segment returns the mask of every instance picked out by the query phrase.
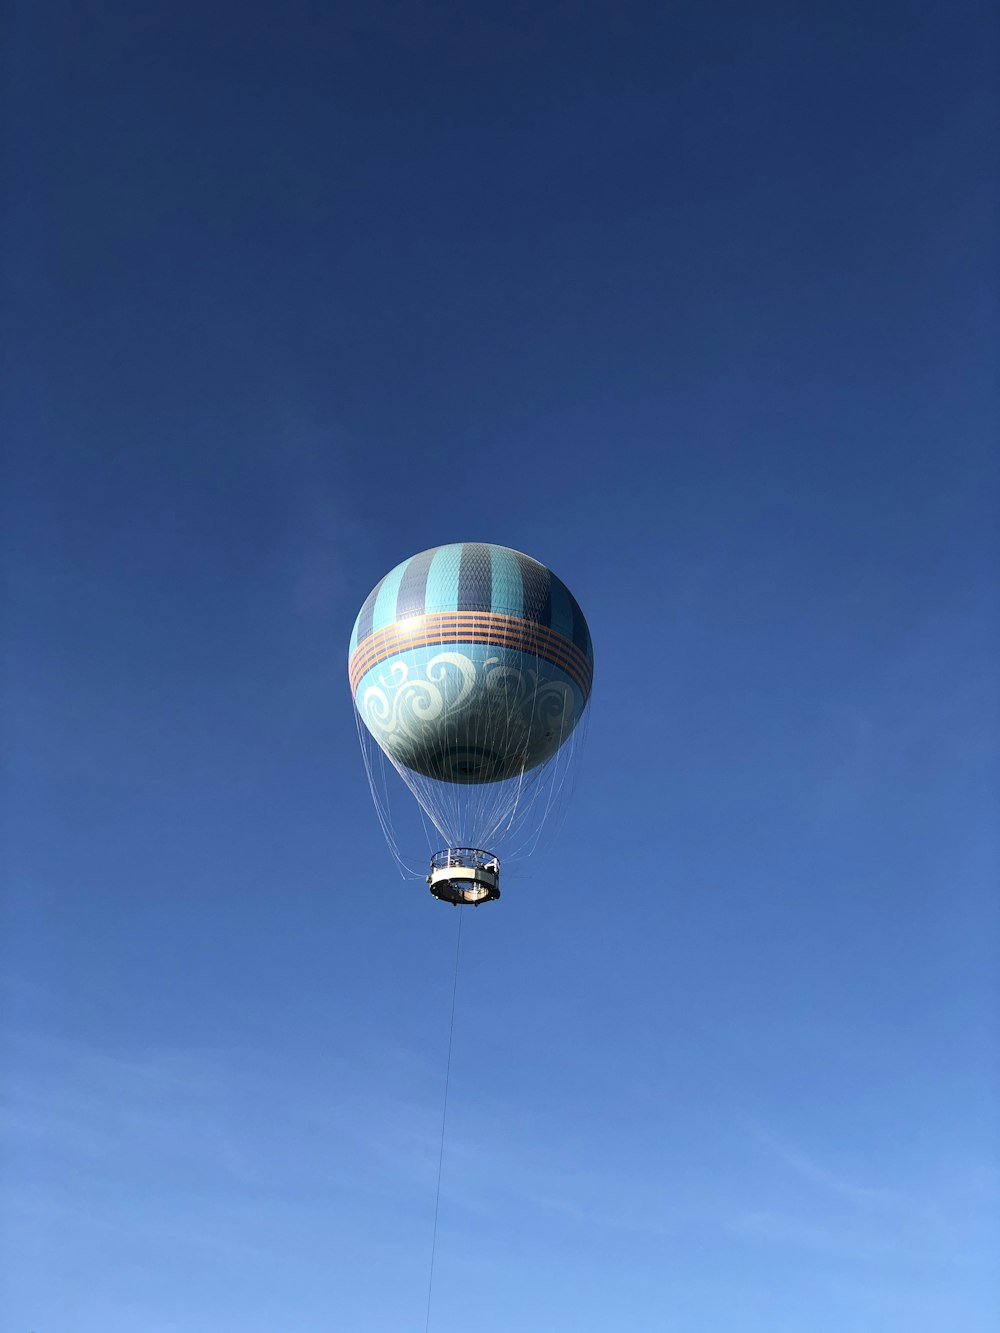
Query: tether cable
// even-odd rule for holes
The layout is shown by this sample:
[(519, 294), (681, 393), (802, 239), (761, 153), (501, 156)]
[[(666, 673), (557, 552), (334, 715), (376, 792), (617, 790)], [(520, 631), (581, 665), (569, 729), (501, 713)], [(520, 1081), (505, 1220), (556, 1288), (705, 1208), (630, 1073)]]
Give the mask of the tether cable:
[(444, 1092), (434, 1213), (425, 1327), (427, 1333), (430, 1327), (431, 1308), (441, 1187), (446, 1125), (456, 1006), (460, 951), (464, 908), (460, 907), (455, 954), (455, 960)]

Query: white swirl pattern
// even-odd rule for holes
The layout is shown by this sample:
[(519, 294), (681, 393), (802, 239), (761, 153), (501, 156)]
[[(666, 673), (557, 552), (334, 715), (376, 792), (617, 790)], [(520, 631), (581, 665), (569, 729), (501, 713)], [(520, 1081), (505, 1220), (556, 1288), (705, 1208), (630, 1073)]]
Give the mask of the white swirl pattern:
[(460, 783), (498, 781), (537, 766), (550, 757), (575, 728), (581, 711), (575, 689), (564, 681), (539, 673), (537, 658), (491, 657), (480, 661), (455, 650), (435, 654), (425, 665), (397, 658), (381, 671), (375, 684), (367, 685), (359, 701), (362, 718), (372, 735), (391, 759), (422, 775)]

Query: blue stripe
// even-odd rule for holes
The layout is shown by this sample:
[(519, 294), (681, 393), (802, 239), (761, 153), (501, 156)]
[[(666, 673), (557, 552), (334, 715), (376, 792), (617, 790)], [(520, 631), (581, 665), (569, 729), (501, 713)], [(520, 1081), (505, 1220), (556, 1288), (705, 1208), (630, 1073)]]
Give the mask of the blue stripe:
[(372, 621), (376, 597), (384, 581), (382, 579), (366, 600), (359, 614), (355, 628), (355, 647), (372, 634)]
[(458, 588), (461, 562), (462, 544), (452, 544), (437, 548), (433, 553), (426, 582), (425, 611), (430, 612), (452, 610), (456, 610), (458, 605)]
[(550, 627), (571, 639), (573, 634), (573, 611), (569, 592), (565, 585), (557, 578), (552, 575), (550, 582), (551, 616)]
[(550, 585), (551, 580), (549, 572), (543, 565), (527, 556), (514, 552), (515, 557), (521, 569), (524, 594), (523, 614), (525, 618), (546, 626), (550, 624), (551, 616)]
[(492, 568), (489, 545), (481, 543), (465, 543), (462, 549), (459, 578), (457, 609), (461, 611), (489, 611), (492, 604)]
[(580, 607), (576, 600), (567, 590), (573, 612), (572, 641), (581, 651), (585, 653), (592, 662), (593, 658), (591, 639), (587, 623)]
[(514, 553), (506, 548), (497, 546), (490, 546), (492, 582), (491, 610), (496, 613), (510, 615), (519, 617), (523, 615), (524, 601), (524, 589), (520, 566)]
[(441, 548), (433, 548), (415, 556), (408, 562), (397, 592), (394, 620), (405, 616), (424, 614), (428, 582), (428, 572)]
[(412, 562), (412, 558), (399, 565), (387, 575), (381, 584), (374, 602), (371, 632), (375, 632), (394, 622), (397, 616), (397, 595), (405, 573)]

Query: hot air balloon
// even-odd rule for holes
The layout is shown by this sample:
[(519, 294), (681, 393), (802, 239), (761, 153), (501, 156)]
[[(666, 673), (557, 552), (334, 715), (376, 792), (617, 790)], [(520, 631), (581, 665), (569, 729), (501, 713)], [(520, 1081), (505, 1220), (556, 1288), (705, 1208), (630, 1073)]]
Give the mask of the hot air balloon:
[(395, 844), (382, 783), (374, 767), (371, 739), (400, 775), (446, 846), (432, 856), (428, 885), (433, 896), (455, 904), (476, 905), (500, 897), (498, 850), (511, 843), (532, 844), (552, 810), (574, 759), (577, 730), (587, 708), (593, 677), (592, 642), (584, 614), (565, 584), (538, 561), (503, 546), (472, 542), (438, 546), (402, 562), (379, 582), (363, 604), (351, 635), (349, 676), (369, 778), (391, 848)]

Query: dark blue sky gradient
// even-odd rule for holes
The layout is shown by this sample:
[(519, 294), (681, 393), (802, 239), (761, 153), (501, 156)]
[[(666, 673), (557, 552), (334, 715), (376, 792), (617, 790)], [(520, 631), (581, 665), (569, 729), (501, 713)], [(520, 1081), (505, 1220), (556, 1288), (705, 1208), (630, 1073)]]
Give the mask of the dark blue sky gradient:
[(549, 563), (579, 598), (594, 635), (597, 672), (588, 746), (576, 795), (558, 839), (506, 878), (503, 902), (465, 919), (432, 1329), (482, 1332), (986, 1333), (996, 1327), (998, 1279), (997, 776), (996, 20), (986, 3), (747, 5), (65, 4), (16, 5), (7, 53), (4, 279), (4, 1011), (8, 1141), (0, 1325), (11, 1333), (372, 1333), (423, 1328), (456, 915), (398, 876), (380, 837), (358, 753), (344, 666), (353, 616), (376, 580), (407, 555), (447, 541), (499, 541)]

